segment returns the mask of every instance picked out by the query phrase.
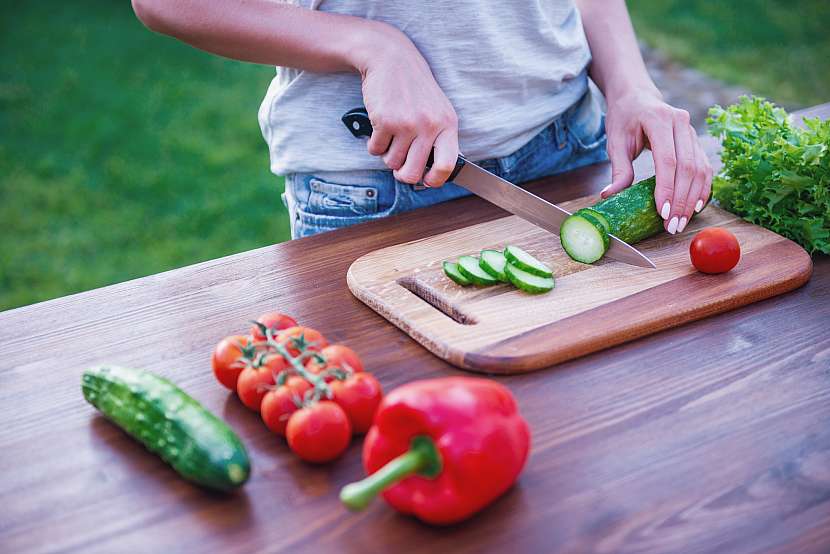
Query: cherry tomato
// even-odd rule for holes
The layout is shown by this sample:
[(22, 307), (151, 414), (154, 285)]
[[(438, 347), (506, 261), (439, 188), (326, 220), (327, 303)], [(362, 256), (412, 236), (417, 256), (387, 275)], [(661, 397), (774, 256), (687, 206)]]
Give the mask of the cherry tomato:
[(262, 401), (271, 386), (275, 385), (275, 376), (287, 367), (286, 361), (280, 356), (270, 356), (266, 362), (259, 367), (246, 367), (239, 376), (237, 384), (237, 392), (239, 397), (243, 404), (252, 410), (256, 411), (260, 411)]
[[(297, 326), (297, 322), (289, 316), (278, 312), (270, 312), (260, 316), (256, 321), (267, 328), (271, 329), (273, 335), (284, 329)], [(266, 337), (260, 326), (254, 323), (249, 331), (254, 340), (258, 342), (265, 341)]]
[(264, 422), (271, 431), (285, 437), (285, 431), (289, 417), (298, 409), (294, 398), (301, 400), (306, 392), (313, 387), (303, 378), (296, 375), (291, 375), (284, 384), (266, 393), (261, 404), (261, 415)]
[(211, 360), (213, 371), (216, 378), (221, 384), (230, 390), (235, 391), (237, 386), (237, 382), (239, 375), (250, 361), (246, 354), (246, 348), (250, 346), (251, 338), (247, 336), (237, 335), (224, 338), (220, 341), (213, 352)]
[[(344, 345), (336, 344), (327, 346), (319, 352), (325, 362), (315, 357), (311, 358), (306, 365), (307, 369), (311, 372), (317, 374), (331, 368), (341, 368), (347, 372), (354, 373), (363, 372), (364, 370), (361, 360), (355, 351)], [(332, 381), (335, 377), (329, 376), (325, 381)]]
[(361, 372), (352, 375), (344, 380), (334, 380), (328, 385), (332, 388), (334, 402), (341, 406), (348, 416), (354, 433), (361, 434), (367, 432), (372, 425), (375, 413), (383, 397), (381, 385), (371, 373)]
[(350, 423), (346, 414), (338, 404), (330, 401), (320, 401), (296, 411), (290, 416), (286, 429), (286, 437), (290, 448), (302, 459), (309, 462), (320, 463), (331, 461), (340, 456), (347, 448), (351, 439), (352, 432)]
[(711, 227), (702, 230), (695, 236), (690, 246), (690, 255), (692, 264), (701, 272), (713, 274), (726, 272), (732, 269), (738, 262), (740, 258), (740, 246), (735, 236), (729, 231), (723, 228)]
[(286, 348), (290, 355), (295, 357), (299, 355), (301, 350), (310, 351), (320, 351), (329, 344), (320, 332), (312, 328), (300, 326), (295, 326), (290, 328), (280, 331), (276, 338), (278, 343), (282, 345)]

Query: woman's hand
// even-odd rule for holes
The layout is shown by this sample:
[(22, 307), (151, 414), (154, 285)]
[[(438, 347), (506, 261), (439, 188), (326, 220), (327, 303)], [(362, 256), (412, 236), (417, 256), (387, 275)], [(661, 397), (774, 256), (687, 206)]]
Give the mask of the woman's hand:
[(608, 141), (607, 148), (612, 167), (612, 183), (602, 191), (601, 196), (605, 198), (631, 185), (634, 177), (632, 162), (647, 146), (653, 153), (656, 176), (655, 201), (667, 231), (672, 234), (683, 231), (694, 212), (702, 209), (710, 194), (713, 170), (699, 143), (696, 131), (690, 124), (689, 113), (666, 104), (655, 89), (636, 90), (616, 98), (609, 98), (606, 125)]
[[(458, 120), (452, 105), (435, 80), (427, 63), (414, 45), (403, 33), (388, 25), (379, 31), (385, 36), (375, 39), (372, 50), (358, 68), (362, 77), (362, 89), (364, 100), (374, 131), (366, 146), (370, 154), (382, 157), (396, 179), (405, 183), (416, 184), (423, 178), (423, 184), (432, 187), (441, 187), (454, 169), (458, 153)], [(426, 161), (434, 147), (434, 160), (431, 169), (424, 175)]]
[[(292, 4), (270, 0), (251, 0), (233, 3), (232, 10), (224, 0), (131, 0), (137, 15), (150, 29), (174, 36), (197, 47), (227, 57), (263, 64), (291, 67), (320, 73), (357, 71), (361, 74), (364, 102), (375, 130), (367, 145), (372, 155), (381, 155), (398, 180), (414, 184), (423, 178), (425, 184), (435, 187), (442, 185), (454, 168), (458, 153), (458, 126), (455, 111), (435, 80), (426, 62), (411, 40), (395, 27), (378, 21), (302, 8)], [(430, 171), (424, 176), (426, 161), (434, 146), (434, 162)]]

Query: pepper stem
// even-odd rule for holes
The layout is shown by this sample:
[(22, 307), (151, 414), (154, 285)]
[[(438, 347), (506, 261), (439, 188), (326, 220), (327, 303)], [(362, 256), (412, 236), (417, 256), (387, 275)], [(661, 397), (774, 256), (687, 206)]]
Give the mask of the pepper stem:
[(380, 493), (390, 486), (412, 475), (420, 475), (431, 478), (436, 477), (442, 471), (442, 460), (433, 440), (426, 436), (417, 436), (412, 439), (410, 450), (393, 459), (377, 471), (360, 481), (349, 484), (342, 488), (340, 494), (340, 501), (351, 510), (362, 510)]

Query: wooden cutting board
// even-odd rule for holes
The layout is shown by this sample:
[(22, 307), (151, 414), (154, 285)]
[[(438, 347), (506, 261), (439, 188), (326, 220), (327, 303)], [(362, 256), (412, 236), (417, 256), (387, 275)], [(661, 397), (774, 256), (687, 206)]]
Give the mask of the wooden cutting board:
[[(420, 240), (376, 250), (357, 259), (349, 268), (347, 280), (351, 293), (438, 356), (458, 367), (480, 372), (506, 374), (531, 371), (792, 290), (807, 282), (812, 272), (811, 258), (800, 246), (772, 232), (746, 222), (717, 207), (709, 206), (677, 235), (662, 234), (636, 245), (654, 262), (658, 269), (644, 269), (605, 259), (591, 266), (574, 262), (562, 250), (559, 239), (514, 215)], [(458, 286), (443, 275), (441, 262), (488, 248), (501, 249), (509, 243), (519, 246), (555, 269), (556, 289), (544, 295), (528, 295), (506, 284), (483, 288)], [(690, 266), (689, 245), (696, 231), (709, 226), (726, 227), (739, 238), (743, 258), (730, 273), (705, 276)], [(561, 204), (570, 211), (596, 203), (598, 197), (586, 197)]]

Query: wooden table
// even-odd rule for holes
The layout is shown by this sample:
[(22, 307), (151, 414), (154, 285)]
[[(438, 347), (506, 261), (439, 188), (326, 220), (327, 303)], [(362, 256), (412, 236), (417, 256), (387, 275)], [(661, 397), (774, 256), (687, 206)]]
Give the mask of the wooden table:
[[(56, 551), (113, 552), (246, 552), (256, 550), (303, 552), (684, 552), (829, 552), (830, 543), (830, 257), (816, 256), (813, 280), (795, 292), (531, 374), (499, 379), (514, 392), (533, 431), (532, 455), (519, 483), (495, 504), (464, 524), (440, 530), (399, 515), (379, 501), (362, 514), (350, 514), (337, 503), (338, 488), (362, 474), (358, 439), (340, 461), (320, 468), (302, 463), (249, 412), (215, 383), (208, 364), (212, 347), (222, 336), (245, 329), (244, 321), (278, 308), (356, 349), (387, 390), (414, 379), (462, 373), (434, 357), (351, 296), (345, 284), (345, 270), (355, 258), (374, 249), (501, 217), (505, 213), (477, 199), (470, 198), (338, 232), (268, 247), (0, 314), (0, 552)], [(101, 417), (81, 398), (80, 375), (84, 367), (103, 361), (151, 369), (172, 379), (237, 429), (252, 453), (253, 478), (240, 493), (229, 496), (207, 493), (191, 485)], [(609, 167), (599, 165), (531, 185), (549, 200), (559, 201), (595, 192), (608, 181)], [(830, 103), (810, 111), (830, 118)], [(641, 176), (650, 170), (648, 158), (637, 164)]]

